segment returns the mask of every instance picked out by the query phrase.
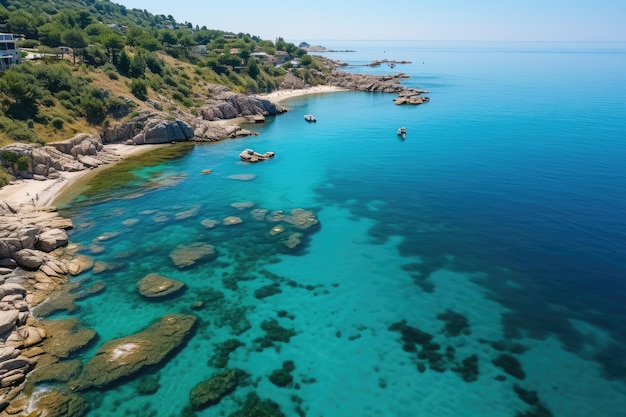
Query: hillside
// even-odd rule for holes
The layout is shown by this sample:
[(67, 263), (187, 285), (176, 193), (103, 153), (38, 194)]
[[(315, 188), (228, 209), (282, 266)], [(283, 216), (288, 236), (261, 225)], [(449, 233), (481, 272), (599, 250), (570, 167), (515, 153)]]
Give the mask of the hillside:
[[(85, 1), (1, 0), (0, 5), (0, 23), (6, 32), (25, 35), (18, 47), (30, 52), (21, 65), (15, 65), (0, 74), (0, 147), (16, 141), (44, 143), (66, 139), (78, 133), (94, 132), (129, 119), (150, 106), (145, 103), (160, 102), (164, 110), (174, 113), (182, 111), (194, 115), (211, 95), (208, 85), (215, 84), (227, 87), (234, 92), (246, 94), (276, 90), (289, 72), (312, 85), (324, 82), (312, 76), (310, 70), (318, 65), (305, 51), (280, 39), (274, 42), (244, 33), (235, 34), (177, 22), (170, 16), (154, 15), (144, 10), (132, 9), (104, 0)], [(27, 60), (31, 56), (44, 57), (36, 60)], [(61, 52), (70, 47), (70, 53)]]

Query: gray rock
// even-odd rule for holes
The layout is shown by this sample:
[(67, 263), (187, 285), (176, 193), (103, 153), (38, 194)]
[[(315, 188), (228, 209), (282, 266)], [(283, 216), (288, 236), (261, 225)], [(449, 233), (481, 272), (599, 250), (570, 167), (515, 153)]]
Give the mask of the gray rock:
[(18, 265), (23, 268), (29, 270), (37, 270), (44, 262), (44, 253), (36, 250), (28, 249), (22, 249), (15, 253), (14, 258)]
[(21, 295), (22, 297), (26, 296), (27, 292), (25, 288), (20, 285), (16, 283), (5, 283), (0, 287), (2, 296), (2, 298), (7, 295)]
[(0, 370), (6, 370), (8, 371), (20, 369), (26, 371), (31, 369), (34, 365), (32, 361), (27, 358), (18, 356), (18, 357), (4, 361), (0, 365)]
[(7, 347), (0, 348), (0, 362), (2, 362), (15, 358), (19, 355), (19, 351), (12, 347), (6, 346)]
[(4, 334), (12, 329), (16, 326), (18, 319), (20, 313), (16, 310), (9, 310), (7, 311), (0, 311), (0, 335)]

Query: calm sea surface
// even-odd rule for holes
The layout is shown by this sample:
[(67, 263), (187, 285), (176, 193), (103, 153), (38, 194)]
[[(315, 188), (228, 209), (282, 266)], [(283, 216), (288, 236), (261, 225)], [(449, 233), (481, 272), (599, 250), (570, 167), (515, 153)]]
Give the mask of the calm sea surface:
[[(166, 156), (108, 170), (109, 179), (132, 168), (132, 173), (100, 191), (85, 194), (65, 209), (76, 225), (70, 239), (98, 261), (98, 268), (76, 278), (85, 289), (95, 282), (105, 283), (105, 291), (77, 301), (78, 310), (57, 313), (49, 318), (77, 317), (100, 338), (72, 358), (87, 362), (104, 341), (136, 333), (168, 313), (196, 314), (199, 322), (189, 340), (167, 360), (132, 379), (86, 395), (92, 407), (89, 416), (180, 416), (188, 405), (192, 387), (227, 369), (243, 370), (251, 376), (217, 404), (195, 412), (197, 416), (227, 416), (240, 409), (249, 392), (276, 402), (285, 415), (318, 417), (375, 416), (425, 417), (494, 416), (622, 416), (626, 407), (626, 43), (521, 43), (322, 41), (330, 49), (355, 51), (323, 54), (350, 64), (346, 71), (383, 75), (402, 71), (410, 76), (405, 85), (429, 90), (430, 102), (421, 106), (394, 106), (394, 95), (348, 92), (310, 96), (283, 103), (292, 111), (252, 127), (259, 136), (180, 148), (179, 157)], [(145, 301), (135, 286), (148, 273), (159, 273), (186, 283), (183, 293), (162, 301)], [(177, 247), (196, 243), (213, 244), (218, 255), (179, 269), (169, 256)], [(244, 148), (276, 152), (276, 158), (257, 164), (243, 164), (237, 156)], [(289, 222), (292, 209), (310, 210), (319, 223), (301, 230)], [(384, 58), (412, 63), (367, 68), (364, 64)], [(224, 225), (227, 216), (239, 216), (240, 224)], [(400, 125), (408, 129), (405, 141), (395, 134)], [(317, 116), (317, 124), (303, 121), (307, 112)]]

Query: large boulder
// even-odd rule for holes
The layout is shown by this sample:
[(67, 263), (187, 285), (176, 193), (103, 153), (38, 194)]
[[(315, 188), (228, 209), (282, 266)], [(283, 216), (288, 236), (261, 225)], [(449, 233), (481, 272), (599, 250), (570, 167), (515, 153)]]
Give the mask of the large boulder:
[(68, 236), (66, 232), (62, 229), (50, 229), (41, 233), (37, 237), (37, 242), (36, 247), (40, 250), (46, 252), (50, 252), (60, 247), (62, 247), (68, 244)]
[(27, 270), (36, 270), (43, 265), (46, 259), (45, 253), (41, 251), (30, 249), (22, 249), (15, 253), (14, 257), (13, 257), (19, 266)]
[(19, 310), (9, 310), (7, 311), (0, 311), (0, 335), (4, 334), (15, 327), (17, 323), (19, 315)]
[(159, 118), (155, 118), (148, 121), (142, 131), (133, 138), (133, 142), (138, 145), (145, 144), (160, 144), (191, 140), (194, 136), (194, 130), (190, 125), (183, 121), (167, 121)]
[(98, 388), (108, 385), (116, 380), (134, 375), (142, 368), (160, 363), (174, 350), (182, 344), (192, 329), (196, 321), (196, 317), (192, 315), (174, 314), (165, 316), (145, 329), (135, 334), (111, 340), (103, 344), (92, 359), (85, 365), (80, 377), (71, 384), (79, 389)]

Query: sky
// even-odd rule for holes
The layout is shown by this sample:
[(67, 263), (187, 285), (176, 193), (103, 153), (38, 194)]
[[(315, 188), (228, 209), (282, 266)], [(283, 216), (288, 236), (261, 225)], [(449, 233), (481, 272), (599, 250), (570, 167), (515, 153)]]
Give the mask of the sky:
[(154, 14), (172, 15), (178, 23), (189, 22), (195, 25), (237, 33), (241, 32), (271, 40), (281, 37), (288, 41), (296, 43), (313, 40), (490, 40), (517, 41), (626, 41), (626, 0), (358, 0), (318, 0), (312, 1), (278, 0), (112, 0), (129, 8), (145, 9)]

